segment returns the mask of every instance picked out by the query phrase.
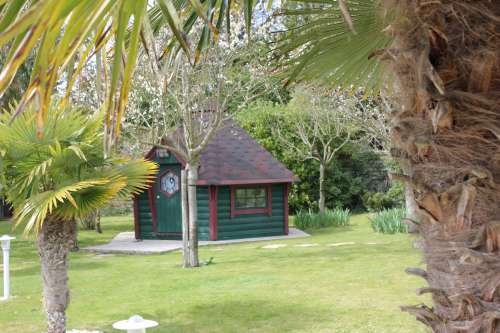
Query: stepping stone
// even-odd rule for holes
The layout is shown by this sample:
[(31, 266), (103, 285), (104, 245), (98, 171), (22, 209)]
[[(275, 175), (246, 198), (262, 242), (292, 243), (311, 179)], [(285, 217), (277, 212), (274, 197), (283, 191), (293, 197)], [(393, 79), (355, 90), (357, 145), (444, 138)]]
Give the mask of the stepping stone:
[(262, 249), (275, 249), (282, 248), (288, 246), (285, 244), (270, 244), (272, 245), (267, 245), (262, 247)]
[(315, 243), (311, 244), (300, 244), (294, 246), (296, 247), (312, 247), (319, 246), (319, 244)]
[(348, 245), (353, 245), (357, 243), (353, 242), (342, 242), (340, 243), (334, 243), (327, 245), (333, 247)]

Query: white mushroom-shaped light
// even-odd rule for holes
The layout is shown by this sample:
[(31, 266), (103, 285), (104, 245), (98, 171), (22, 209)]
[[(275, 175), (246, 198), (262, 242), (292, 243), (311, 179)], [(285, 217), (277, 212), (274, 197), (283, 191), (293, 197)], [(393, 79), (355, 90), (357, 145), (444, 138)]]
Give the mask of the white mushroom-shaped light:
[(126, 320), (119, 321), (113, 324), (113, 328), (120, 330), (125, 330), (129, 333), (145, 333), (147, 328), (150, 328), (158, 326), (157, 322), (150, 320), (146, 320), (139, 315), (135, 315)]
[(4, 235), (0, 237), (1, 246), (3, 250), (10, 250), (10, 241), (15, 239), (15, 237), (12, 237), (8, 235)]

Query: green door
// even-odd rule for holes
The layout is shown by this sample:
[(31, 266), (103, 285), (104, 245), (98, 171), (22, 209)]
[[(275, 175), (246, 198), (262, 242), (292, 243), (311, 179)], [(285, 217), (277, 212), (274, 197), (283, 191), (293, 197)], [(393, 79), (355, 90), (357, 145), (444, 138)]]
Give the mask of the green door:
[(157, 233), (169, 234), (179, 236), (182, 234), (182, 223), (180, 181), (180, 165), (166, 165), (161, 167), (161, 171), (156, 183), (156, 198), (157, 220)]

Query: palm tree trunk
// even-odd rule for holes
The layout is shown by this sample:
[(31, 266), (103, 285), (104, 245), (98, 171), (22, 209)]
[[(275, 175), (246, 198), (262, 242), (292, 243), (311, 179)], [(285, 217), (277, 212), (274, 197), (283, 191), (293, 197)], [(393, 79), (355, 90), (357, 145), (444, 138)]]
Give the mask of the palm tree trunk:
[(102, 234), (101, 218), (100, 210), (98, 208), (95, 212), (96, 216), (95, 227), (97, 233)]
[(189, 227), (189, 232), (190, 240), (189, 244), (190, 262), (190, 267), (199, 267), (198, 248), (198, 232), (197, 228), (198, 224), (197, 203), (197, 195), (196, 197), (197, 188), (196, 186), (198, 178), (198, 164), (190, 164), (188, 170), (188, 193)]
[(189, 212), (187, 185), (187, 169), (183, 169), (181, 172), (181, 197), (182, 219), (182, 234), (183, 256), (183, 267), (186, 268), (190, 267), (190, 257), (189, 252), (190, 254), (189, 243), (190, 239), (189, 238), (189, 220), (188, 216)]
[(324, 187), (325, 175), (325, 166), (323, 162), (320, 162), (319, 175), (319, 210), (320, 214), (324, 214), (325, 212), (325, 191)]
[(426, 269), (409, 269), (408, 272), (424, 278), (430, 287), (418, 289), (418, 294), (431, 293), (434, 307), (423, 305), (403, 308), (436, 332), (456, 333), (471, 332), (489, 333), (500, 332), (500, 222), (500, 162), (500, 6), (497, 1), (483, 0), (444, 0), (438, 1), (400, 0), (386, 4), (398, 10), (396, 23), (386, 30), (392, 34), (394, 41), (386, 55), (394, 66), (399, 92), (400, 111), (393, 121), (394, 156), (409, 164), (412, 171), (407, 180), (411, 183), (418, 206), (418, 230), (422, 238), (420, 242)]
[(41, 271), (43, 283), (44, 307), (47, 315), (48, 327), (47, 333), (66, 333), (66, 316), (65, 312), (69, 304), (69, 298), (68, 277), (67, 273), (68, 267), (68, 253), (73, 246), (77, 228), (75, 221), (64, 221), (55, 217), (49, 216), (45, 221), (38, 235), (38, 248), (41, 264)]

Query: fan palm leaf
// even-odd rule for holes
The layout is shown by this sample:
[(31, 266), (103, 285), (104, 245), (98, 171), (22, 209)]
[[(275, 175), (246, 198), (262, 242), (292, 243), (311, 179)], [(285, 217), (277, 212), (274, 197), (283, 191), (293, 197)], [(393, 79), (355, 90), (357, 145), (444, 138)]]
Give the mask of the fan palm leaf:
[(296, 19), (297, 23), (292, 27), (280, 33), (277, 38), (275, 51), (280, 60), (281, 70), (281, 75), (289, 81), (294, 81), (318, 79), (327, 84), (333, 86), (349, 87), (351, 86), (362, 87), (366, 90), (378, 89), (382, 83), (383, 66), (373, 54), (378, 50), (389, 46), (390, 40), (383, 31), (387, 26), (389, 19), (388, 14), (384, 16), (378, 0), (358, 0), (346, 1), (349, 11), (349, 19), (354, 29), (346, 25), (346, 15), (340, 2), (324, 0), (300, 0), (288, 2), (288, 7), (280, 13), (288, 19)]
[(157, 170), (156, 164), (145, 160), (130, 160), (126, 158), (104, 158), (102, 150), (102, 128), (101, 117), (89, 117), (77, 111), (65, 112), (56, 110), (49, 112), (46, 123), (46, 129), (39, 138), (37, 134), (36, 112), (32, 108), (18, 117), (10, 124), (0, 120), (0, 152), (0, 173), (8, 200), (13, 206), (15, 210), (14, 218), (17, 225), (21, 224), (25, 226), (25, 232), (38, 232), (49, 215), (65, 220), (73, 220), (78, 217), (83, 217), (106, 204), (115, 197), (126, 198), (137, 194), (147, 188)]
[[(45, 130), (47, 114), (53, 102), (53, 96), (57, 83), (64, 79), (66, 86), (66, 93), (58, 108), (64, 107), (76, 80), (81, 71), (97, 51), (111, 47), (109, 54), (112, 58), (107, 97), (103, 103), (107, 113), (105, 117), (108, 135), (116, 136), (120, 135), (120, 124), (128, 99), (131, 78), (136, 65), (140, 42), (146, 44), (145, 25), (150, 25), (156, 32), (163, 26), (168, 26), (176, 38), (165, 46), (164, 55), (173, 50), (177, 52), (182, 49), (191, 58), (192, 51), (185, 38), (199, 18), (202, 22), (206, 31), (200, 38), (197, 48), (197, 53), (209, 47), (209, 42), (212, 38), (216, 40), (224, 19), (229, 17), (231, 5), (227, 0), (157, 0), (153, 1), (141, 0), (70, 0), (66, 1), (52, 0), (37, 1), (23, 0), (0, 0), (0, 48), (10, 48), (5, 63), (0, 66), (0, 98), (4, 94), (14, 78), (21, 65), (26, 62), (29, 54), (36, 54), (35, 62), (30, 74), (30, 83), (19, 102), (14, 116), (18, 115), (35, 99), (39, 102), (36, 116), (37, 136), (40, 137)], [(251, 13), (258, 2), (251, 0), (242, 0), (242, 6), (245, 10), (247, 26), (251, 25)]]

